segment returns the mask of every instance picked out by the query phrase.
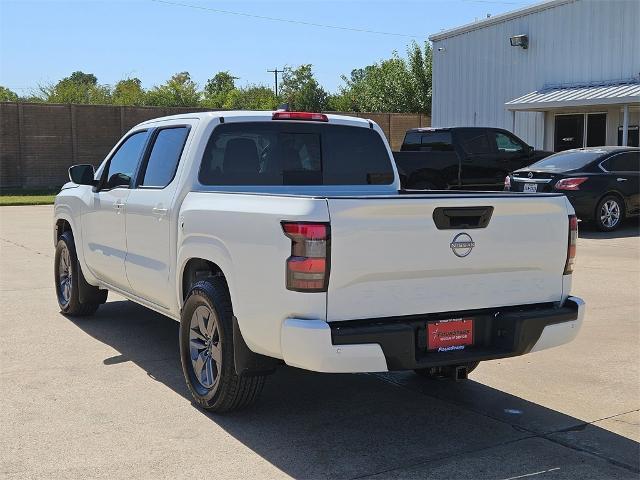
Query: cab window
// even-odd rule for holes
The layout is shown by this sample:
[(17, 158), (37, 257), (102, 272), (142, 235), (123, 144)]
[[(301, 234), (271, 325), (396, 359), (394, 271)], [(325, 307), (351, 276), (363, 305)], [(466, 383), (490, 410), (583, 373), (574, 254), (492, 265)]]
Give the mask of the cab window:
[(514, 138), (504, 133), (500, 132), (495, 132), (495, 139), (497, 148), (499, 152), (512, 153), (522, 153), (524, 150), (524, 146)]
[(142, 180), (140, 185), (146, 187), (165, 188), (173, 179), (190, 129), (184, 125), (179, 127), (161, 128), (155, 135), (152, 148), (145, 166)]
[(486, 132), (482, 129), (468, 129), (466, 130), (462, 130), (457, 134), (463, 149), (467, 154), (482, 154), (491, 153), (492, 151)]
[(403, 151), (453, 151), (452, 136), (450, 131), (443, 131), (433, 130), (435, 131), (411, 132), (406, 134), (404, 142), (401, 149)]
[(124, 188), (130, 188), (132, 178), (136, 170), (146, 142), (148, 133), (146, 130), (137, 132), (129, 136), (119, 147), (109, 161), (105, 173), (103, 174), (104, 184), (103, 189)]
[(393, 170), (386, 148), (379, 134), (370, 128), (325, 124), (277, 121), (269, 122), (226, 123), (215, 128), (205, 150), (199, 174), (199, 180), (204, 185), (350, 185), (389, 184), (393, 182)]

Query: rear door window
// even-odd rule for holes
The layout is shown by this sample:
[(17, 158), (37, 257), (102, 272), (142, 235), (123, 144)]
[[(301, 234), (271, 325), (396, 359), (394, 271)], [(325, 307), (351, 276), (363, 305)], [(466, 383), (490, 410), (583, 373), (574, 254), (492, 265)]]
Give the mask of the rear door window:
[(469, 155), (493, 153), (485, 130), (481, 129), (463, 129), (458, 132), (458, 137), (463, 150)]
[(640, 172), (640, 152), (626, 152), (615, 155), (603, 163), (603, 167), (607, 170), (613, 172)]
[(189, 127), (183, 126), (178, 127), (163, 128), (156, 132), (152, 147), (140, 185), (144, 187), (152, 187), (163, 188), (169, 184), (174, 177), (189, 131)]
[(340, 185), (389, 184), (393, 182), (393, 172), (387, 150), (380, 136), (373, 129), (335, 125), (275, 121), (264, 122), (225, 123), (214, 130), (205, 150), (199, 174), (200, 183), (206, 185)]
[(427, 132), (423, 133), (421, 141), (421, 151), (453, 151), (451, 131), (434, 131), (432, 132)]

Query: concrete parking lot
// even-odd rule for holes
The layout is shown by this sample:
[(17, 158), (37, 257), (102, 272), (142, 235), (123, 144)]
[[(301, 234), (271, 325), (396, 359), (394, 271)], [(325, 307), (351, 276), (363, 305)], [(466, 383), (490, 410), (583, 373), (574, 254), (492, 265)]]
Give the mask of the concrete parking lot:
[(640, 470), (640, 238), (636, 222), (611, 235), (582, 231), (579, 242), (577, 270), (574, 276), (574, 293), (587, 301), (588, 309), (584, 327), (576, 341), (563, 347), (522, 357), (481, 364), (466, 382), (423, 380), (408, 372), (376, 375), (323, 375), (285, 367), (269, 378), (260, 403), (249, 411), (223, 416), (207, 414), (192, 404), (180, 370), (177, 345), (178, 324), (113, 294), (93, 318), (67, 319), (58, 312), (53, 285), (52, 207), (0, 207), (0, 373), (1, 401), (0, 476), (7, 478), (300, 478), (569, 479), (638, 478)]

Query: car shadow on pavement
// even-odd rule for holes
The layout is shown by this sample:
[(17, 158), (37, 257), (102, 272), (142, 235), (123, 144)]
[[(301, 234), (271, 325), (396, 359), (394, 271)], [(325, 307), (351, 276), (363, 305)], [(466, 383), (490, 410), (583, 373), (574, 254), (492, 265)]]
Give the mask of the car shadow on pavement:
[(640, 220), (637, 218), (632, 218), (626, 220), (619, 229), (611, 232), (603, 232), (598, 230), (592, 225), (587, 224), (583, 225), (582, 222), (579, 226), (579, 238), (594, 239), (610, 239), (623, 238), (636, 237), (640, 236)]
[[(268, 379), (261, 398), (255, 406), (243, 411), (225, 415), (203, 412), (203, 420), (208, 419), (282, 471), (296, 478), (358, 478), (370, 475), (425, 478), (427, 471), (436, 478), (508, 478), (549, 469), (565, 472), (559, 478), (603, 478), (603, 472), (617, 473), (617, 478), (634, 478), (640, 470), (638, 463), (639, 444), (627, 438), (472, 380), (457, 383), (447, 380), (425, 380), (409, 372), (376, 374), (333, 375), (313, 373), (283, 366)], [(181, 371), (178, 348), (178, 323), (129, 301), (112, 301), (102, 306), (93, 318), (69, 319), (87, 334), (117, 350), (120, 354), (104, 360), (105, 366), (131, 361), (154, 379), (191, 402)]]

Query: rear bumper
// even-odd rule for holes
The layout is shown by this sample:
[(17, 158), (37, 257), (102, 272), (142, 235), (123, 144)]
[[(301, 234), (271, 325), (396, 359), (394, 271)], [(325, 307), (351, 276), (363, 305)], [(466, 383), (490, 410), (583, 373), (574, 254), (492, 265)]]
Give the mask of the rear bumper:
[[(283, 357), (287, 364), (312, 371), (342, 373), (375, 372), (394, 370), (402, 370), (459, 364), (517, 356), (558, 346), (572, 341), (576, 336), (584, 318), (585, 304), (581, 299), (570, 296), (562, 307), (544, 306), (526, 306), (501, 309), (394, 318), (387, 318), (328, 323), (318, 320), (287, 319), (283, 324), (281, 342)], [(426, 352), (426, 321), (463, 316), (474, 318), (475, 344), (462, 350), (442, 352)]]

